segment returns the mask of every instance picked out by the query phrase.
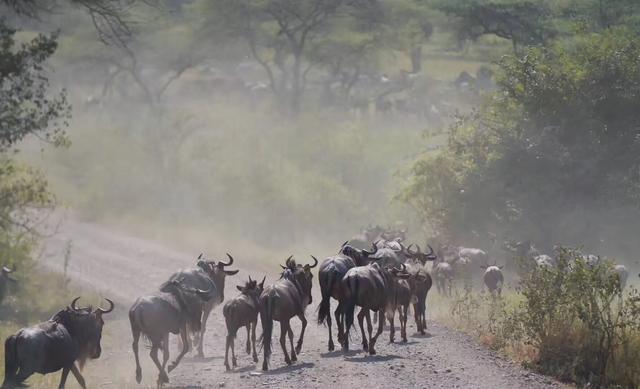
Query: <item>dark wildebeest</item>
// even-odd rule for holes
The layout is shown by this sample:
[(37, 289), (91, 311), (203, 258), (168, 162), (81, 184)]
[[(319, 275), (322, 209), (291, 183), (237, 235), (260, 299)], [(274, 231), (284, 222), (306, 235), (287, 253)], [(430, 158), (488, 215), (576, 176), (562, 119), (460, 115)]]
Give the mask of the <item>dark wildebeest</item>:
[[(389, 321), (389, 330), (390, 342), (393, 343), (395, 339), (395, 326), (394, 321), (396, 309), (398, 312), (402, 342), (407, 343), (406, 326), (409, 306), (412, 300), (413, 292), (414, 292), (409, 281), (410, 276), (406, 278), (394, 277), (392, 279), (394, 287), (389, 289), (387, 308), (385, 313), (388, 321)], [(401, 271), (406, 273), (406, 265), (401, 263)]]
[(411, 245), (405, 250), (408, 258), (406, 262), (407, 268), (407, 272), (411, 276), (408, 280), (412, 291), (412, 298), (417, 331), (424, 336), (426, 328), (426, 301), (427, 295), (432, 286), (433, 282), (431, 276), (425, 267), (426, 261), (435, 261), (437, 258), (432, 247), (428, 246), (430, 250), (429, 254), (421, 251), (420, 247), (416, 245), (418, 251), (411, 252)]
[[(388, 311), (391, 315), (395, 311), (393, 295), (395, 296), (396, 283), (394, 278), (409, 278), (408, 274), (401, 269), (384, 267), (372, 262), (370, 265), (351, 268), (346, 274), (341, 281), (345, 294), (345, 303), (346, 327), (343, 333), (343, 349), (348, 352), (349, 346), (349, 332), (353, 323), (355, 307), (360, 305), (361, 309), (357, 316), (362, 335), (362, 348), (371, 355), (375, 354), (375, 344), (379, 335), (383, 332), (384, 318)], [(372, 328), (370, 322), (370, 309), (378, 313), (378, 328), (376, 334), (372, 336)], [(366, 337), (363, 324), (365, 318), (367, 319), (369, 338)]]
[(81, 308), (76, 308), (77, 296), (69, 307), (56, 313), (49, 321), (19, 330), (16, 334), (8, 337), (5, 342), (5, 377), (2, 388), (24, 387), (23, 382), (34, 373), (46, 374), (62, 370), (59, 388), (64, 388), (70, 370), (82, 388), (86, 387), (84, 379), (75, 363), (77, 361), (81, 369), (88, 358), (95, 359), (99, 358), (101, 354), (101, 338), (104, 322), (102, 316), (112, 311), (115, 306), (111, 300), (105, 299), (110, 303), (110, 308), (106, 310), (98, 308), (94, 311), (91, 307)]
[(233, 368), (237, 366), (234, 343), (237, 332), (240, 327), (246, 327), (247, 331), (247, 336), (246, 351), (249, 355), (253, 349), (253, 361), (258, 362), (256, 347), (256, 333), (257, 319), (259, 311), (259, 298), (264, 288), (265, 277), (260, 284), (253, 280), (249, 276), (249, 281), (243, 286), (236, 286), (241, 294), (226, 302), (223, 308), (223, 312), (227, 329), (227, 334), (225, 352), (225, 366), (227, 371), (231, 370), (228, 360), (229, 349), (231, 348)]
[(202, 253), (198, 258), (197, 267), (181, 270), (173, 274), (169, 280), (183, 280), (184, 285), (188, 286), (195, 289), (210, 290), (213, 282), (213, 297), (205, 303), (202, 313), (202, 317), (197, 331), (190, 327), (190, 332), (196, 335), (194, 338), (194, 347), (197, 347), (198, 357), (204, 357), (203, 350), (203, 342), (207, 321), (210, 314), (213, 309), (224, 301), (225, 277), (237, 274), (240, 270), (225, 270), (225, 267), (232, 265), (234, 261), (232, 256), (228, 253), (229, 262), (224, 263), (221, 259), (219, 262), (202, 260)]
[(4, 266), (3, 266), (0, 272), (0, 305), (4, 298), (9, 283), (16, 283), (17, 281), (9, 275), (15, 271), (15, 265), (12, 270)]
[(339, 254), (326, 258), (320, 265), (318, 272), (318, 277), (321, 291), (322, 299), (318, 309), (318, 324), (327, 323), (329, 335), (328, 351), (334, 351), (334, 344), (332, 336), (330, 309), (330, 300), (331, 296), (339, 302), (334, 314), (338, 330), (338, 341), (342, 343), (342, 330), (344, 314), (343, 309), (344, 293), (341, 287), (340, 281), (349, 269), (358, 266), (363, 266), (367, 264), (371, 255), (375, 254), (378, 249), (375, 244), (372, 251), (362, 250), (349, 246), (346, 241), (341, 248)]
[(433, 270), (433, 274), (438, 292), (440, 294), (451, 297), (452, 293), (452, 286), (454, 274), (454, 270), (450, 263), (443, 261), (435, 263)]
[(502, 288), (504, 284), (504, 277), (502, 271), (503, 266), (498, 266), (497, 267), (495, 263), (491, 266), (485, 267), (485, 271), (483, 277), (484, 284), (485, 284), (491, 294), (497, 293), (498, 296), (501, 295)]
[[(141, 335), (148, 339), (151, 344), (150, 357), (159, 370), (158, 386), (169, 382), (165, 367), (169, 358), (169, 334), (180, 334), (182, 342), (182, 351), (169, 367), (168, 371), (171, 372), (179, 363), (182, 358), (189, 350), (188, 333), (188, 327), (196, 331), (200, 330), (203, 308), (204, 304), (212, 298), (214, 290), (211, 283), (207, 290), (203, 290), (189, 286), (183, 279), (166, 281), (156, 293), (138, 298), (129, 311), (129, 317), (133, 338), (132, 346), (136, 364), (136, 382), (141, 383), (142, 373), (138, 353), (138, 343)], [(158, 351), (161, 347), (163, 351), (163, 361), (161, 365), (158, 359)]]
[[(318, 265), (318, 260), (314, 257), (314, 265), (298, 265), (290, 256), (286, 261), (286, 266), (280, 266), (284, 269), (279, 280), (275, 283), (266, 287), (260, 297), (260, 314), (263, 331), (262, 337), (264, 351), (263, 370), (268, 370), (269, 358), (271, 354), (271, 343), (273, 324), (274, 320), (280, 322), (280, 342), (287, 365), (297, 360), (296, 354), (299, 354), (303, 344), (303, 340), (307, 322), (305, 315), (305, 308), (312, 303), (312, 277), (311, 269)], [(302, 323), (301, 332), (295, 350), (293, 346), (293, 332), (290, 325), (290, 319), (296, 315)], [(286, 337), (287, 333), (291, 344), (291, 357), (289, 357), (286, 346)]]

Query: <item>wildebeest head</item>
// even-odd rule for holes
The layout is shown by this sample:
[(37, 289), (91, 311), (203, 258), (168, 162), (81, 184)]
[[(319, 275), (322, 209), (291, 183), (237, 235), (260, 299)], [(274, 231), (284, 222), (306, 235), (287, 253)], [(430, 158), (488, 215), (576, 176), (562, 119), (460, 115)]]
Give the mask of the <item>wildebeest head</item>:
[(408, 279), (410, 276), (406, 269), (406, 265), (404, 264), (400, 264), (400, 267), (388, 267), (387, 269), (394, 277), (404, 279)]
[(170, 280), (161, 285), (160, 290), (162, 292), (172, 294), (178, 301), (178, 302), (187, 315), (190, 326), (194, 331), (199, 331), (201, 327), (201, 319), (203, 307), (203, 303), (209, 301), (212, 297), (214, 289), (213, 284), (209, 290), (203, 290), (187, 286), (183, 282), (185, 278), (180, 278), (175, 280)]
[(290, 280), (298, 284), (307, 299), (309, 305), (312, 303), (312, 294), (311, 292), (313, 275), (310, 270), (318, 265), (318, 261), (313, 255), (314, 265), (305, 264), (305, 265), (296, 264), (295, 260), (291, 256), (285, 261), (285, 265), (280, 265), (283, 269), (281, 276), (281, 278)]
[(256, 280), (252, 280), (249, 275), (249, 279), (244, 286), (238, 285), (236, 287), (241, 293), (253, 298), (257, 299), (263, 291), (266, 278), (266, 275), (259, 284)]
[(104, 322), (102, 316), (113, 311), (114, 307), (114, 303), (109, 299), (105, 299), (109, 304), (109, 308), (106, 310), (100, 307), (94, 310), (91, 306), (87, 307), (77, 308), (76, 304), (80, 297), (76, 297), (72, 302), (70, 306), (54, 315), (51, 320), (64, 326), (77, 343), (79, 347), (79, 364), (82, 366), (87, 358), (96, 359), (100, 357), (101, 353), (101, 339)]
[(367, 264), (369, 260), (369, 257), (373, 255), (378, 251), (378, 247), (377, 242), (372, 244), (372, 251), (365, 250), (361, 250), (353, 247), (347, 244), (349, 242), (345, 242), (342, 246), (340, 252), (345, 255), (350, 257), (353, 259), (357, 266), (362, 266)]
[(429, 245), (428, 245), (430, 252), (426, 253), (422, 252), (419, 245), (416, 244), (417, 251), (413, 252), (410, 248), (414, 245), (412, 244), (405, 249), (405, 254), (407, 258), (410, 258), (418, 261), (425, 265), (427, 261), (434, 261), (437, 259), (437, 255), (435, 255), (433, 248)]
[(225, 267), (232, 265), (234, 261), (233, 257), (227, 253), (229, 261), (227, 262), (220, 260), (216, 263), (215, 261), (207, 261), (203, 259), (203, 254), (200, 254), (197, 265), (205, 271), (213, 281), (215, 286), (219, 293), (220, 302), (224, 300), (224, 293), (226, 276), (231, 276), (237, 274), (240, 270), (226, 270)]

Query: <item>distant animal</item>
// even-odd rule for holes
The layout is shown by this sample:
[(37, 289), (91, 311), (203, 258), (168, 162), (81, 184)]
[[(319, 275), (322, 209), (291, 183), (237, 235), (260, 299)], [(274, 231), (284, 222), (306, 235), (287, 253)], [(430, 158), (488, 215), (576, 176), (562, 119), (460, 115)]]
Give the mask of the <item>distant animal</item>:
[(199, 255), (196, 268), (183, 269), (173, 274), (169, 279), (169, 281), (181, 280), (184, 285), (193, 289), (208, 290), (212, 290), (212, 297), (205, 304), (202, 313), (202, 317), (197, 331), (190, 327), (190, 331), (194, 336), (194, 347), (197, 347), (197, 354), (200, 358), (204, 357), (203, 348), (203, 340), (209, 315), (213, 309), (224, 301), (225, 280), (227, 276), (232, 276), (238, 273), (240, 270), (226, 270), (226, 267), (231, 266), (235, 260), (230, 254), (226, 254), (229, 260), (228, 262), (220, 261), (216, 262), (203, 259), (203, 254)]
[[(395, 327), (394, 323), (395, 313), (397, 310), (399, 318), (401, 338), (403, 343), (407, 343), (407, 334), (406, 327), (409, 307), (412, 301), (412, 297), (414, 292), (409, 281), (410, 275), (407, 278), (393, 277), (394, 287), (389, 290), (388, 300), (388, 307), (386, 310), (386, 316), (389, 323), (389, 327), (390, 331), (389, 335), (390, 343), (394, 343), (395, 339)], [(406, 264), (401, 264), (400, 269), (406, 273)]]
[[(139, 384), (143, 378), (138, 353), (138, 345), (141, 334), (151, 343), (150, 357), (159, 371), (157, 386), (170, 382), (165, 369), (169, 356), (169, 333), (180, 335), (182, 342), (182, 349), (179, 355), (169, 366), (169, 372), (176, 368), (182, 358), (189, 351), (188, 332), (188, 327), (195, 331), (200, 331), (203, 310), (203, 306), (214, 297), (215, 289), (211, 286), (205, 290), (191, 287), (185, 278), (169, 280), (162, 285), (158, 292), (138, 298), (129, 310), (129, 318), (133, 339), (132, 347), (136, 364), (136, 380)], [(158, 359), (158, 352), (161, 348), (163, 352), (163, 360), (162, 365)]]
[(629, 273), (627, 269), (624, 265), (619, 264), (614, 266), (612, 270), (616, 277), (619, 284), (620, 290), (621, 292), (625, 289)]
[(371, 226), (363, 229), (360, 234), (353, 236), (348, 242), (349, 245), (355, 248), (362, 249), (366, 249), (371, 246), (371, 244), (380, 239), (381, 234), (384, 232), (384, 229), (378, 225), (373, 227)]
[(432, 286), (433, 281), (431, 276), (425, 267), (426, 261), (433, 261), (438, 259), (430, 245), (430, 253), (423, 253), (417, 244), (417, 252), (411, 252), (411, 245), (406, 249), (408, 257), (406, 264), (407, 268), (407, 272), (410, 276), (408, 280), (412, 291), (412, 300), (417, 330), (421, 335), (425, 335), (426, 325), (426, 300), (428, 293)]
[(483, 280), (485, 285), (488, 289), (490, 293), (500, 295), (504, 284), (504, 277), (502, 271), (503, 266), (498, 266), (494, 263), (495, 264), (491, 266), (485, 267), (485, 271), (483, 276)]
[(225, 366), (227, 371), (231, 370), (228, 359), (229, 350), (231, 348), (233, 368), (237, 367), (237, 361), (235, 355), (234, 341), (239, 328), (246, 327), (247, 333), (246, 351), (249, 355), (253, 349), (253, 361), (258, 362), (256, 347), (256, 329), (259, 310), (259, 298), (264, 288), (265, 277), (260, 284), (253, 280), (249, 276), (249, 281), (243, 286), (235, 286), (241, 293), (224, 304), (223, 313), (227, 329), (227, 333), (225, 351)]
[(76, 363), (82, 368), (87, 359), (98, 359), (101, 354), (101, 336), (104, 323), (103, 315), (113, 311), (114, 305), (111, 300), (106, 299), (110, 305), (109, 309), (98, 308), (94, 310), (90, 307), (77, 308), (76, 304), (80, 297), (76, 297), (72, 302), (70, 306), (58, 312), (46, 322), (30, 327), (21, 329), (14, 335), (9, 336), (5, 342), (5, 376), (2, 388), (9, 388), (24, 387), (24, 381), (34, 373), (47, 374), (62, 370), (59, 388), (64, 388), (69, 372), (73, 374), (81, 387), (86, 388), (85, 381)]
[(444, 261), (442, 261), (435, 264), (435, 266), (433, 270), (433, 274), (438, 292), (439, 294), (451, 297), (452, 293), (452, 286), (454, 275), (454, 270), (451, 264)]
[[(271, 353), (271, 344), (273, 325), (274, 320), (280, 322), (280, 342), (285, 360), (288, 365), (297, 360), (297, 354), (301, 352), (307, 321), (305, 315), (305, 308), (312, 303), (312, 276), (311, 269), (318, 265), (318, 261), (314, 256), (314, 265), (298, 265), (290, 256), (285, 262), (280, 279), (273, 284), (266, 287), (260, 295), (260, 315), (263, 331), (262, 337), (264, 353), (262, 370), (266, 371), (269, 367), (269, 360)], [(295, 350), (293, 346), (293, 332), (290, 325), (290, 319), (296, 315), (302, 323), (301, 332)], [(291, 357), (287, 351), (286, 340), (288, 334), (291, 347)]]
[(349, 269), (358, 266), (363, 266), (369, 263), (369, 258), (377, 252), (378, 248), (374, 244), (371, 251), (361, 250), (351, 247), (345, 242), (337, 255), (328, 257), (321, 262), (318, 272), (318, 277), (322, 298), (318, 312), (318, 325), (326, 322), (329, 334), (328, 351), (334, 351), (334, 345), (332, 333), (332, 323), (330, 313), (330, 300), (332, 297), (338, 301), (338, 305), (334, 313), (334, 315), (338, 329), (338, 341), (342, 344), (342, 334), (344, 315), (343, 308), (345, 297), (340, 281)]
[(15, 265), (11, 270), (5, 266), (3, 266), (0, 272), (0, 305), (4, 299), (9, 284), (15, 284), (18, 282), (9, 275), (15, 271)]
[[(346, 327), (343, 332), (344, 336), (343, 349), (348, 352), (349, 346), (349, 332), (353, 324), (355, 307), (359, 306), (358, 320), (362, 336), (362, 346), (365, 351), (372, 355), (376, 354), (375, 344), (383, 329), (385, 314), (393, 315), (395, 311), (395, 302), (393, 298), (397, 285), (394, 278), (406, 278), (410, 276), (401, 268), (388, 268), (375, 262), (368, 265), (351, 268), (346, 274), (341, 281), (346, 296), (345, 311), (345, 317)], [(372, 328), (370, 320), (370, 310), (378, 313), (378, 328), (376, 334), (372, 336)], [(367, 321), (369, 338), (365, 333), (363, 323), (366, 316)]]

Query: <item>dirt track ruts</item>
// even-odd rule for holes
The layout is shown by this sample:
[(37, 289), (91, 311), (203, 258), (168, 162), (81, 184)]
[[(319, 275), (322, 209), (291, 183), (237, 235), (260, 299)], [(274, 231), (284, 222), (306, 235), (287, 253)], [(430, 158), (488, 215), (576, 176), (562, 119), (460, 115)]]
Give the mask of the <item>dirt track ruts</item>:
[[(212, 387), (247, 388), (266, 386), (281, 388), (317, 387), (420, 388), (553, 388), (562, 386), (549, 378), (529, 372), (482, 347), (469, 337), (428, 320), (428, 336), (415, 335), (415, 327), (411, 319), (408, 326), (409, 342), (389, 344), (387, 330), (381, 337), (377, 346), (378, 356), (369, 356), (357, 351), (345, 356), (341, 351), (327, 352), (327, 328), (315, 324), (316, 306), (320, 300), (316, 277), (314, 280), (314, 304), (307, 309), (308, 327), (302, 352), (294, 366), (285, 366), (276, 336), (274, 340), (274, 353), (271, 359), (271, 371), (263, 374), (243, 351), (247, 332), (239, 331), (236, 348), (239, 366), (235, 371), (227, 374), (223, 365), (225, 328), (220, 308), (215, 309), (209, 321), (205, 342), (205, 360), (186, 358), (176, 370), (170, 374), (171, 383), (167, 388), (208, 388)], [(62, 271), (62, 254), (67, 241), (72, 239), (72, 251), (68, 274), (72, 280), (92, 287), (115, 300), (119, 306), (118, 313), (107, 320), (102, 359), (89, 363), (86, 373), (90, 387), (142, 387), (134, 382), (134, 364), (130, 346), (131, 338), (125, 312), (137, 296), (152, 291), (176, 269), (193, 265), (194, 255), (181, 253), (154, 243), (111, 231), (96, 225), (67, 220), (58, 233), (48, 239), (42, 260), (50, 269)], [(228, 278), (225, 294), (227, 298), (236, 294), (236, 279), (246, 279), (251, 264), (238, 257), (235, 264), (241, 271), (237, 276)], [(141, 351), (144, 387), (155, 387), (156, 368), (152, 367), (144, 347)], [(359, 330), (353, 330), (352, 348), (359, 346)], [(272, 281), (278, 276), (275, 270), (267, 276), (267, 282)], [(294, 318), (293, 322), (296, 338), (299, 331), (299, 322)], [(257, 270), (250, 274), (256, 278), (265, 274)], [(176, 346), (172, 346), (172, 358), (176, 352)]]

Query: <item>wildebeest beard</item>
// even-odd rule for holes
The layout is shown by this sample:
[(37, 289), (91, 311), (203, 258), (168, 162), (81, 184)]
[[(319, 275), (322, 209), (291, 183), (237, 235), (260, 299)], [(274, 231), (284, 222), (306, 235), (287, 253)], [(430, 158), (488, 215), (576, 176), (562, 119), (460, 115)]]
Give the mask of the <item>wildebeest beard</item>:
[(56, 313), (49, 321), (63, 325), (71, 337), (79, 347), (78, 364), (82, 368), (88, 358), (98, 358), (100, 355), (90, 355), (91, 351), (89, 348), (91, 342), (99, 342), (99, 339), (91, 339), (96, 336), (95, 321), (96, 319), (91, 306), (85, 308), (81, 308), (74, 310), (71, 308), (67, 308)]

